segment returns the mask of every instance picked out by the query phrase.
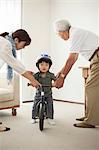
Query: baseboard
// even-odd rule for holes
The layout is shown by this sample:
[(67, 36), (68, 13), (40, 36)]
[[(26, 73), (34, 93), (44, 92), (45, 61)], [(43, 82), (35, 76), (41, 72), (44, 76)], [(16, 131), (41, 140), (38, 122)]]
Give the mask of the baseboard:
[(82, 102), (72, 101), (68, 100), (64, 100), (54, 99), (54, 101), (63, 102), (71, 103), (84, 105), (84, 103)]
[[(69, 103), (78, 104), (84, 105), (84, 103), (83, 102), (79, 102), (75, 101), (65, 100), (53, 99), (54, 101), (63, 102)], [(23, 103), (29, 103), (35, 101), (33, 100), (27, 100), (25, 101), (21, 102)]]

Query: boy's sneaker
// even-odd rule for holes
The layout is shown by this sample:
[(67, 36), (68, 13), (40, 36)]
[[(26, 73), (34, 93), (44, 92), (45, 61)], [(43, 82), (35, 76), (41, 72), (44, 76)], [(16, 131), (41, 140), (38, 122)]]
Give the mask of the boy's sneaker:
[(48, 118), (48, 123), (51, 125), (55, 125), (55, 121), (52, 119)]
[(36, 119), (32, 119), (30, 122), (30, 123), (35, 124), (36, 123)]

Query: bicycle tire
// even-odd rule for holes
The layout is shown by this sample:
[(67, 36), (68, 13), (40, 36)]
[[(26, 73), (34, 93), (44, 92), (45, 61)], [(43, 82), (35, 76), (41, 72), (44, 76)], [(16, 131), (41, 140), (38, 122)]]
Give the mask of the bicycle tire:
[(44, 113), (45, 109), (44, 111), (44, 106), (41, 102), (39, 110), (39, 127), (40, 131), (42, 131), (44, 127)]

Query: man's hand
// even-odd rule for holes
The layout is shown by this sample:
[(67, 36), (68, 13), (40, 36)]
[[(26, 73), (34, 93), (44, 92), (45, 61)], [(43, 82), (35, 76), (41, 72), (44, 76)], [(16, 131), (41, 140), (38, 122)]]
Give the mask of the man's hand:
[[(76, 53), (70, 53), (68, 58), (65, 64), (65, 65), (57, 75), (58, 78), (57, 79), (54, 84), (54, 85), (56, 88), (60, 88), (63, 87), (64, 81), (64, 80), (68, 74), (74, 64), (78, 58), (78, 54)], [(64, 75), (64, 76), (63, 77), (63, 75)]]
[(59, 78), (60, 74), (63, 72), (64, 68), (64, 67), (57, 73), (56, 78)]
[(56, 78), (60, 78), (59, 77), (61, 73), (61, 71), (57, 73)]
[(63, 79), (60, 75), (58, 79), (57, 77), (57, 79), (53, 84), (53, 86), (59, 89), (59, 88), (63, 87), (64, 81), (64, 77)]

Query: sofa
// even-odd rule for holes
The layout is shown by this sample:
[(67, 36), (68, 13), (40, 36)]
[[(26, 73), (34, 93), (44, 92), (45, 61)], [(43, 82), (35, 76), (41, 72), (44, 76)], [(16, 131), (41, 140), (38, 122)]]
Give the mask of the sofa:
[(12, 115), (15, 116), (16, 116), (17, 113), (16, 108), (20, 106), (20, 79), (19, 75), (15, 72), (14, 73), (13, 78), (10, 84), (8, 84), (8, 79), (7, 81), (6, 73), (0, 73), (0, 110), (7, 109), (12, 109)]

